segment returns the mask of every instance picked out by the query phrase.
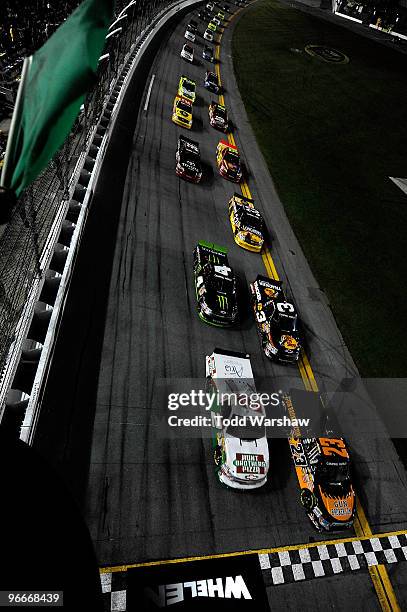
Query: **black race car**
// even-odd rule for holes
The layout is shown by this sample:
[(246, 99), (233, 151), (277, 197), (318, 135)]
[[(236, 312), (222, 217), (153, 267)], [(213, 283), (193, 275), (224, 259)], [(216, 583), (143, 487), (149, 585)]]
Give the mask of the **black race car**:
[(196, 183), (200, 182), (202, 175), (202, 168), (200, 158), (200, 154), (199, 143), (184, 136), (180, 135), (178, 140), (178, 144), (176, 154), (176, 175), (182, 178)]
[(294, 363), (299, 359), (302, 342), (302, 335), (299, 328), (300, 324), (298, 314), (295, 307), (291, 302), (287, 301), (283, 291), (281, 282), (259, 275), (255, 281), (250, 284), (251, 299), (257, 326), (261, 339), (262, 346), (265, 353), (269, 358), (284, 362)]
[(213, 62), (214, 60), (214, 55), (213, 48), (208, 45), (205, 45), (203, 49), (202, 55), (204, 59), (209, 60), (207, 61)]
[(209, 106), (208, 113), (209, 111), (209, 118), (211, 126), (220, 130), (227, 133), (228, 127), (228, 117), (227, 113), (226, 108), (218, 103), (213, 101)]
[(225, 248), (204, 241), (200, 241), (194, 251), (194, 275), (199, 317), (205, 322), (217, 326), (226, 327), (238, 323), (237, 288), (237, 280), (234, 273), (228, 264), (227, 252)]
[(214, 93), (217, 94), (219, 93), (220, 89), (217, 75), (215, 73), (208, 71), (206, 71), (204, 83), (205, 88), (208, 89)]
[(198, 24), (196, 20), (191, 19), (188, 24), (187, 29), (196, 33), (197, 32)]

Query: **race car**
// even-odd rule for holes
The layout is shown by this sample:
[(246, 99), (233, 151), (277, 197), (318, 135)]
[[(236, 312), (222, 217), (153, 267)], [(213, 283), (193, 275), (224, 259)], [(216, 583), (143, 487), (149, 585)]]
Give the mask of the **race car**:
[(212, 47), (205, 45), (202, 53), (203, 59), (205, 59), (211, 62), (215, 61), (214, 60), (214, 53)]
[(228, 264), (227, 249), (204, 241), (200, 241), (194, 251), (194, 272), (195, 286), (199, 317), (205, 322), (217, 326), (225, 327), (237, 324), (239, 317), (237, 299), (237, 280), (233, 271)]
[(207, 3), (206, 7), (209, 11), (213, 11), (214, 7), (214, 3)]
[[(269, 449), (264, 425), (255, 423), (260, 417), (265, 416), (264, 405), (251, 403), (250, 398), (255, 397), (256, 391), (249, 355), (242, 353), (216, 348), (210, 356), (206, 356), (206, 376), (210, 392), (216, 394), (217, 400), (211, 409), (211, 418), (214, 432), (213, 441), (213, 453), (217, 477), (222, 484), (235, 489), (248, 490), (260, 488), (266, 484), (269, 468)], [(230, 424), (225, 424), (228, 418)]]
[(180, 135), (178, 140), (178, 144), (176, 152), (176, 175), (184, 179), (196, 183), (200, 182), (202, 175), (202, 168), (200, 158), (200, 154), (199, 143), (192, 140), (184, 136)]
[(258, 275), (255, 281), (250, 284), (251, 299), (257, 328), (260, 336), (262, 347), (267, 357), (281, 362), (294, 363), (298, 361), (302, 343), (302, 336), (299, 328), (300, 324), (296, 308), (291, 302), (287, 301), (282, 288), (282, 282)]
[(185, 32), (184, 37), (188, 40), (192, 42), (196, 42), (195, 41), (196, 36), (195, 31), (191, 30), (188, 28)]
[[(340, 437), (330, 437), (306, 437), (292, 436), (288, 439), (290, 450), (301, 492), (300, 497), (301, 502), (314, 526), (320, 531), (324, 530), (328, 531), (352, 528), (356, 507), (356, 497), (351, 478), (351, 463), (349, 453), (344, 439)], [(282, 397), (282, 402), (288, 414), (295, 418), (298, 411), (298, 402), (294, 405), (291, 396), (287, 394)], [(317, 400), (321, 405), (321, 400), (319, 396)], [(318, 395), (313, 393), (305, 392), (310, 395)]]
[(221, 21), (223, 21), (225, 18), (225, 14), (222, 12), (218, 12), (217, 14), (217, 18)]
[(215, 128), (220, 130), (226, 133), (228, 129), (228, 117), (227, 113), (226, 108), (218, 103), (213, 101), (209, 106), (208, 113), (209, 111), (209, 117), (210, 125)]
[(173, 103), (172, 120), (176, 124), (191, 130), (193, 121), (192, 116), (192, 112), (193, 106), (191, 101), (185, 98), (179, 97), (181, 96), (176, 96)]
[(237, 183), (241, 181), (242, 177), (242, 172), (239, 153), (237, 147), (228, 143), (227, 141), (221, 140), (217, 146), (216, 155), (216, 159), (219, 172), (222, 177)]
[(205, 88), (216, 94), (218, 94), (220, 89), (217, 75), (215, 73), (208, 70), (205, 74), (204, 85)]
[(184, 75), (183, 74), (180, 78), (178, 89), (178, 95), (191, 101), (194, 102), (196, 98), (196, 83)]
[(216, 16), (212, 18), (212, 23), (214, 23), (217, 27), (220, 26), (221, 22), (219, 18)]
[(187, 26), (187, 30), (188, 30), (195, 33), (197, 32), (198, 24), (196, 20), (191, 19), (188, 24)]
[(215, 33), (217, 30), (217, 25), (212, 21), (208, 23), (207, 30), (209, 30)]
[(236, 193), (235, 193), (229, 201), (229, 217), (236, 244), (247, 250), (255, 252), (260, 252), (264, 244), (265, 224), (261, 214), (255, 209), (253, 200)]
[(181, 51), (181, 57), (187, 61), (191, 63), (193, 63), (194, 59), (194, 48), (187, 44), (184, 44)]
[(213, 34), (210, 29), (206, 29), (204, 33), (204, 39), (210, 41), (210, 42), (213, 41)]

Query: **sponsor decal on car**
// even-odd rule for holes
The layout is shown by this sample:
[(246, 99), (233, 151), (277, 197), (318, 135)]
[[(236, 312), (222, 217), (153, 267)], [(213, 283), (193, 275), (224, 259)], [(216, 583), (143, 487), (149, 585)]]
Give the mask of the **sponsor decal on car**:
[(236, 472), (239, 474), (264, 474), (267, 467), (267, 464), (265, 460), (263, 455), (249, 454), (236, 453), (236, 459), (232, 462), (236, 468)]

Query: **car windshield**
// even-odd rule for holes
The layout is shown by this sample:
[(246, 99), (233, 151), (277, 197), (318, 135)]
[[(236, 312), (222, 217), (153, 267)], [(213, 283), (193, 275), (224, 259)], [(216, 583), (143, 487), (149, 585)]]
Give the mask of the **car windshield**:
[(229, 163), (234, 165), (238, 165), (239, 159), (238, 155), (236, 153), (229, 150), (225, 152), (225, 160)]
[(218, 118), (224, 119), (226, 118), (226, 114), (225, 110), (221, 108), (218, 105), (215, 110), (215, 116)]
[[(245, 425), (229, 425), (226, 430), (227, 433), (232, 436), (244, 440), (250, 440), (263, 438), (266, 435), (265, 428), (266, 427), (256, 424), (256, 421), (252, 422), (249, 418), (245, 418)], [(240, 421), (243, 417), (238, 417)], [(257, 415), (256, 420), (259, 419)]]
[(186, 45), (185, 44), (184, 49), (185, 51), (191, 54), (193, 53), (193, 49), (190, 46)]
[(342, 484), (346, 482), (350, 479), (350, 472), (349, 463), (335, 464), (321, 463), (318, 468), (318, 476), (320, 481), (326, 484)]
[(291, 333), (297, 331), (297, 327), (298, 319), (297, 315), (293, 316), (289, 316), (282, 314), (279, 315), (280, 321), (280, 328), (282, 332), (286, 332)]
[(262, 231), (262, 221), (260, 217), (251, 214), (246, 211), (242, 211), (240, 219), (242, 224), (246, 226), (254, 229), (260, 231)]
[(230, 294), (233, 288), (233, 279), (231, 278), (225, 277), (218, 275), (217, 275), (213, 278), (212, 283), (214, 288), (217, 292), (221, 293)]
[(195, 89), (195, 85), (191, 82), (187, 81), (184, 81), (183, 84), (183, 88), (187, 91), (192, 93)]
[(191, 113), (191, 107), (183, 102), (178, 102), (178, 109), (179, 109), (188, 113)]

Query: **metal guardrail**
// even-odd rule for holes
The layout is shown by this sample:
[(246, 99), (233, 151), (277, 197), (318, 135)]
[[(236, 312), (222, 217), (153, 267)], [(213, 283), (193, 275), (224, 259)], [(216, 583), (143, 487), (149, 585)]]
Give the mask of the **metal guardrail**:
[[(70, 250), (64, 244), (68, 236), (68, 243), (73, 240), (81, 215), (86, 207), (86, 195), (87, 187), (93, 179), (92, 172), (86, 169), (86, 160), (99, 161), (105, 132), (114, 108), (111, 99), (112, 94), (117, 92), (118, 82), (121, 89), (125, 80), (121, 74), (132, 53), (137, 52), (162, 15), (177, 5), (197, 4), (197, 2), (172, 2), (139, 0), (131, 3), (115, 17), (107, 42), (99, 63), (96, 86), (86, 99), (84, 107), (64, 145), (35, 183), (26, 190), (20, 199), (11, 219), (0, 240), (0, 421), (8, 407), (7, 398), (11, 388), (27, 392), (27, 384), (21, 363), (23, 343), (26, 337), (38, 342), (35, 321), (36, 316), (35, 307), (38, 302), (47, 302), (49, 280), (46, 275), (48, 269), (62, 273)], [(30, 362), (28, 377), (35, 375), (35, 369)], [(38, 388), (34, 388), (34, 397), (29, 403), (32, 407)], [(54, 284), (56, 289), (61, 282), (59, 277)], [(120, 30), (115, 22), (120, 17)], [(42, 333), (41, 344), (46, 341)], [(36, 353), (42, 361), (41, 351)], [(57, 300), (54, 294), (51, 301)]]

